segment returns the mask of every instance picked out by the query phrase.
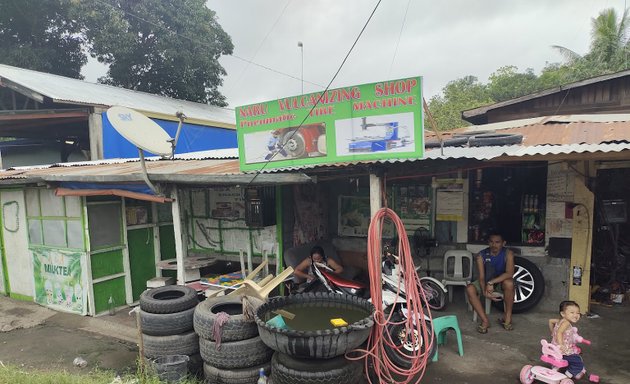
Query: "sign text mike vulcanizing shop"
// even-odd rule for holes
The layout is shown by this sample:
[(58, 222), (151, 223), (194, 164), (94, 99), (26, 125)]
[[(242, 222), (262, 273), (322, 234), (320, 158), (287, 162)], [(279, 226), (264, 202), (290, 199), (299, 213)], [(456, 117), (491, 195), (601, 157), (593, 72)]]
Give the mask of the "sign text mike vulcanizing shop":
[(346, 87), (243, 106), (236, 109), (237, 128), (241, 170), (255, 170), (263, 167), (270, 168), (293, 167), (303, 165), (379, 159), (423, 157), (422, 77), (410, 78)]

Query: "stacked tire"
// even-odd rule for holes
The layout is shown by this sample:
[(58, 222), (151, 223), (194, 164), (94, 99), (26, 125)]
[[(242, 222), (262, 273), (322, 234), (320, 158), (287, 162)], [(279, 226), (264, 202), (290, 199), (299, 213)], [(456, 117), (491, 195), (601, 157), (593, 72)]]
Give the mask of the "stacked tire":
[(199, 348), (201, 357), (203, 361), (203, 369), (207, 383), (218, 384), (249, 384), (256, 383), (261, 367), (269, 376), (270, 370), (270, 362), (273, 351), (264, 344), (258, 334), (257, 324), (253, 320), (249, 320), (243, 315), (241, 298), (236, 296), (222, 296), (215, 298), (207, 299), (195, 308), (193, 321), (194, 329), (199, 337)]
[(188, 368), (189, 374), (196, 376), (200, 375), (202, 368), (202, 362), (200, 357), (198, 336), (193, 329), (193, 319), (195, 309), (199, 302), (196, 290), (186, 286), (172, 285), (151, 289), (142, 293), (140, 299), (140, 319), (144, 349), (144, 358), (151, 360), (168, 355), (184, 355), (189, 356)]

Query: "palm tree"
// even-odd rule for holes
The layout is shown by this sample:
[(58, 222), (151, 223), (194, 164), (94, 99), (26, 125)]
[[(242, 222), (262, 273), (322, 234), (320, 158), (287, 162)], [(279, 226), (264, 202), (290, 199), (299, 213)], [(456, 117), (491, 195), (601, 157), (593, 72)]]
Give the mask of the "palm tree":
[(567, 65), (572, 69), (574, 80), (624, 70), (630, 67), (629, 62), (630, 41), (627, 34), (630, 21), (630, 16), (627, 8), (619, 18), (614, 8), (602, 10), (597, 17), (592, 19), (591, 42), (589, 53), (581, 55), (571, 49), (556, 45), (551, 46), (560, 53), (567, 61)]

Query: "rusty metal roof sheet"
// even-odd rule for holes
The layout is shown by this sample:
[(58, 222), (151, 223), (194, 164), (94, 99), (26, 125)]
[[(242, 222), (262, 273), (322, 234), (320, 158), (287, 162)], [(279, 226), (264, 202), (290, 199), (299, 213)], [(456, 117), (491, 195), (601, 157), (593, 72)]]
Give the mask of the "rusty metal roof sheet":
[(118, 105), (127, 107), (151, 114), (175, 116), (176, 111), (182, 110), (189, 119), (196, 120), (218, 126), (229, 128), (235, 128), (235, 115), (234, 110), (210, 105), (172, 98), (101, 84), (92, 83), (81, 80), (0, 64), (0, 81), (12, 82), (33, 92), (33, 97), (40, 98), (45, 95), (55, 102), (71, 104), (107, 107)]
[[(147, 166), (151, 180), (177, 182), (222, 183), (246, 182), (255, 179), (261, 182), (269, 182), (275, 177), (288, 178), (297, 176), (280, 172), (327, 167), (344, 167), (362, 164), (411, 162), (424, 160), (453, 159), (490, 160), (544, 155), (564, 155), (584, 153), (616, 153), (630, 150), (630, 115), (610, 115), (607, 122), (600, 116), (591, 119), (587, 116), (574, 115), (530, 119), (505, 125), (505, 129), (493, 129), (498, 133), (523, 134), (523, 141), (522, 145), (474, 147), (456, 147), (432, 148), (426, 149), (424, 158), (395, 159), (341, 162), (330, 164), (322, 164), (263, 170), (259, 176), (254, 172), (242, 173), (239, 168), (237, 149), (206, 151), (181, 155), (177, 155), (175, 160), (166, 160), (150, 157)], [(95, 181), (140, 181), (142, 175), (139, 159), (113, 159), (92, 162), (68, 163), (29, 167), (20, 167), (0, 172), (0, 180), (32, 178), (48, 181), (78, 180)], [(490, 124), (483, 126), (476, 126), (443, 133), (445, 139), (456, 133), (485, 131), (497, 125)], [(431, 139), (434, 134), (427, 132), (426, 138)]]
[(630, 75), (630, 70), (626, 70), (615, 73), (608, 74), (587, 79), (549, 89), (522, 96), (520, 97), (468, 110), (462, 111), (462, 117), (466, 120), (470, 119), (474, 117), (486, 114), (488, 111), (541, 97), (579, 87), (596, 83), (623, 77)]
[[(614, 114), (612, 115), (584, 115), (552, 116), (473, 126), (441, 133), (442, 139), (446, 140), (458, 133), (468, 133), (492, 131), (503, 134), (523, 134), (523, 140), (522, 145), (473, 147), (457, 147), (427, 148), (423, 159), (417, 158), (355, 161), (332, 164), (324, 164), (284, 168), (282, 170), (290, 170), (309, 169), (321, 167), (339, 167), (363, 164), (386, 163), (396, 163), (436, 159), (459, 159), (490, 160), (499, 158), (545, 155), (567, 155), (575, 153), (612, 153), (630, 150), (630, 114)], [(437, 139), (435, 133), (426, 131), (424, 139), (433, 140)], [(262, 171), (265, 172), (278, 172), (277, 168)]]
[[(238, 184), (275, 184), (306, 183), (312, 181), (309, 177), (300, 173), (293, 173), (266, 175), (247, 174), (240, 171), (238, 160), (230, 159), (180, 160), (158, 160), (146, 162), (147, 172), (151, 181), (168, 183), (229, 185)], [(37, 182), (41, 181), (50, 182), (60, 182), (69, 181), (73, 182), (134, 183), (143, 182), (142, 168), (140, 161), (130, 161), (126, 162), (95, 162), (71, 166), (49, 165), (45, 167), (23, 167), (15, 169), (0, 171), (0, 184), (9, 184)]]

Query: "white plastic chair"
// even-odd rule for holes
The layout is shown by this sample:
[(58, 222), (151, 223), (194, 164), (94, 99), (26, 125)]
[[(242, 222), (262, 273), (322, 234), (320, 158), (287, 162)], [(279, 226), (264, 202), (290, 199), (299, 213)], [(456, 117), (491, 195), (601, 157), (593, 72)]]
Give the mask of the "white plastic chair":
[[(444, 266), (442, 283), (446, 286), (450, 285), (455, 286), (466, 286), (471, 283), (472, 278), (473, 262), (472, 253), (466, 250), (447, 250), (444, 255)], [(449, 302), (452, 302), (452, 289), (448, 289), (449, 295)]]

